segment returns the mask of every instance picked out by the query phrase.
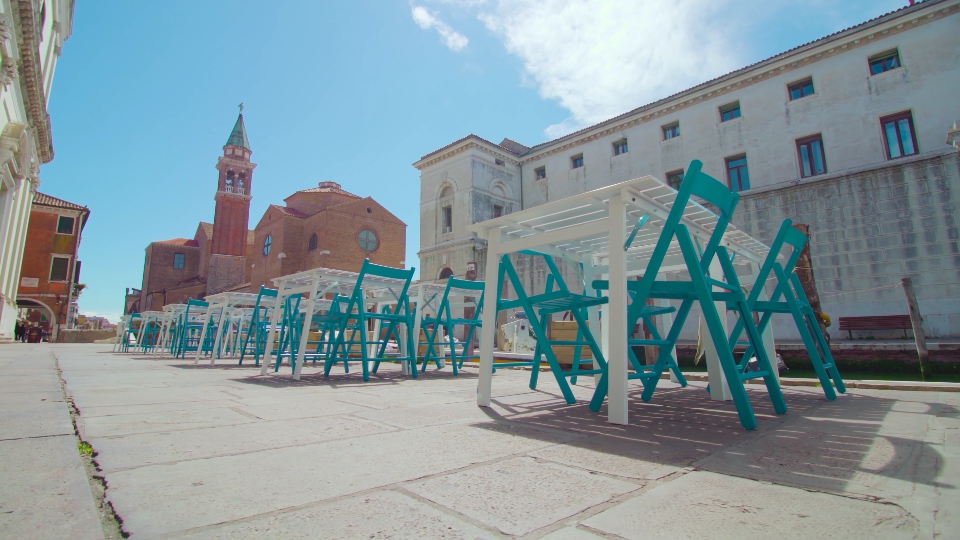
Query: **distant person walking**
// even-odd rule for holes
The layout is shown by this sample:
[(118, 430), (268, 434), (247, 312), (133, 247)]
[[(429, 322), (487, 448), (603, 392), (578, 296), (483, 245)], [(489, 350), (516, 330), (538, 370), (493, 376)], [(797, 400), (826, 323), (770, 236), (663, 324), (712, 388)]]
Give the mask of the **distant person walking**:
[(15, 337), (15, 341), (20, 342), (24, 333), (24, 327), (21, 321), (17, 321), (14, 331)]

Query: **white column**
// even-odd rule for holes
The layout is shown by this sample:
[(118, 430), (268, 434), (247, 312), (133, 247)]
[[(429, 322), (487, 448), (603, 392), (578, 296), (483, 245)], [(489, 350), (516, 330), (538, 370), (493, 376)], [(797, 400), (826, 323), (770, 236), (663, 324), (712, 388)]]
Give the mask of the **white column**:
[[(416, 309), (416, 316), (414, 317), (413, 336), (413, 349), (412, 356), (415, 360), (414, 365), (418, 359), (419, 343), (419, 336), (422, 324), (422, 319), (425, 313), (424, 299), (426, 286), (420, 285), (414, 298)], [(401, 362), (402, 372), (403, 375), (410, 375), (409, 363), (405, 362)]]
[(608, 351), (606, 359), (608, 363), (608, 421), (612, 423), (626, 425), (628, 421), (627, 392), (628, 388), (627, 369), (628, 360), (627, 309), (626, 259), (624, 250), (626, 209), (621, 194), (610, 198), (608, 205), (609, 211), (608, 225), (609, 229), (609, 302), (605, 311), (605, 325), (608, 338)]
[(496, 334), (497, 310), (498, 300), (497, 296), (500, 253), (499, 250), (500, 230), (496, 228), (488, 232), (487, 260), (485, 270), (485, 303), (481, 318), (483, 330), (480, 335), (479, 372), (477, 395), (477, 406), (489, 407), (491, 399), (494, 338)]
[[(733, 400), (731, 395), (719, 359), (715, 345), (705, 321), (704, 316), (701, 309), (700, 324), (700, 335), (704, 341), (704, 346), (709, 378), (711, 400)], [(719, 315), (720, 322), (725, 336), (730, 336), (727, 322), (725, 302), (715, 302), (716, 309)], [(722, 276), (722, 268), (715, 257), (710, 266), (711, 277)], [(722, 290), (714, 286), (712, 290)]]

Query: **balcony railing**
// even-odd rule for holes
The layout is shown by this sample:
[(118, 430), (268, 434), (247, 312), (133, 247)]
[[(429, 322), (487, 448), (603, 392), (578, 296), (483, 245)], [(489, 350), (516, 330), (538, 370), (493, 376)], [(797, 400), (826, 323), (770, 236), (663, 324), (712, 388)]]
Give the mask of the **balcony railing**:
[(228, 185), (224, 187), (224, 191), (230, 193), (241, 194), (245, 194), (245, 189), (242, 187)]

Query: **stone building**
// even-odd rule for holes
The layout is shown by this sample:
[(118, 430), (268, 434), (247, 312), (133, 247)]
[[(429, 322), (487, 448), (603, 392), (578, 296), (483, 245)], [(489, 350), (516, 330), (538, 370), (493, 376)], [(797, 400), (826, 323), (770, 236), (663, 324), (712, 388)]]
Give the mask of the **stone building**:
[(18, 306), (28, 310), (27, 319), (51, 333), (54, 341), (61, 329), (72, 328), (70, 310), (78, 294), (76, 286), (79, 281), (81, 264), (78, 257), (82, 234), (90, 214), (89, 208), (37, 192), (33, 200), (19, 281)]
[[(960, 337), (960, 234), (956, 221), (960, 176), (956, 124), (960, 119), (960, 104), (955, 94), (960, 85), (960, 0), (925, 0), (798, 47), (561, 138), (530, 147), (505, 139), (499, 145), (472, 134), (425, 156), (414, 164), (421, 174), (421, 277), (464, 276), (470, 268), (484, 269), (485, 243), (466, 230), (472, 223), (648, 174), (678, 186), (691, 159), (703, 160), (706, 173), (724, 180), (743, 196), (733, 223), (761, 240), (770, 241), (784, 217), (810, 226), (814, 271), (824, 311), (834, 317), (907, 313), (899, 279), (913, 277), (928, 336)], [(520, 271), (541, 288), (534, 265)], [(777, 325), (776, 335), (790, 337), (796, 331)]]
[(47, 109), (55, 69), (64, 43), (71, 35), (74, 11), (74, 0), (0, 0), (0, 100), (3, 104), (0, 115), (0, 226), (0, 341), (11, 341), (19, 312), (17, 302), (20, 276), (31, 206), (40, 183), (39, 174), (41, 165), (52, 161), (54, 156), (51, 122)]
[(185, 302), (191, 298), (203, 298), (208, 294), (246, 288), (249, 282), (247, 259), (252, 249), (252, 231), (248, 231), (249, 207), (252, 196), (252, 175), (256, 165), (250, 161), (251, 150), (244, 124), (242, 110), (215, 166), (219, 173), (215, 195), (216, 206), (214, 223), (199, 222), (193, 239), (181, 238), (152, 242), (146, 249), (141, 295), (136, 311), (159, 310), (166, 304)]
[(298, 191), (285, 199), (286, 206), (270, 205), (256, 227), (254, 243), (257, 249), (250, 259), (250, 292), (257, 292), (261, 284), (273, 288), (272, 278), (318, 267), (333, 268), (359, 272), (365, 258), (376, 264), (404, 268), (406, 224), (371, 197), (362, 198), (346, 191), (337, 182), (319, 182), (318, 187)]

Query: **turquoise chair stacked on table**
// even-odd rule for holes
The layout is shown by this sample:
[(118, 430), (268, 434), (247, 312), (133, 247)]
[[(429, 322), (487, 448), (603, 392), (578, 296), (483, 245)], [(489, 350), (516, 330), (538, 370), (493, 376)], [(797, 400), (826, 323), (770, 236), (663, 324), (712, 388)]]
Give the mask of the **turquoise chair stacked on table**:
[[(142, 316), (138, 313), (131, 313), (127, 322), (127, 326), (123, 332), (121, 340), (120, 352), (129, 352), (130, 348), (130, 338), (132, 337), (137, 338), (138, 334), (142, 329)], [(135, 322), (140, 323), (135, 331)]]
[[(837, 396), (836, 392), (845, 393), (846, 389), (818, 320), (799, 279), (794, 270), (807, 239), (806, 235), (793, 228), (791, 220), (785, 219), (771, 246), (771, 250), (761, 267), (753, 288), (747, 300), (747, 304), (753, 312), (760, 315), (758, 329), (761, 333), (768, 327), (774, 313), (790, 314), (795, 323), (827, 398), (833, 401)], [(775, 278), (776, 288), (768, 301), (759, 300), (763, 287), (772, 272)], [(748, 373), (748, 363), (754, 353), (754, 347), (747, 341), (747, 348), (738, 366), (740, 373)], [(744, 320), (738, 320), (729, 338), (729, 347), (735, 346), (744, 330)], [(777, 259), (785, 245), (793, 249), (784, 266)]]
[[(634, 306), (639, 303), (641, 316), (653, 307), (645, 306), (647, 298), (681, 300), (681, 305), (666, 339), (641, 341), (660, 346), (660, 353), (653, 367), (628, 376), (642, 381), (644, 388), (641, 398), (650, 401), (663, 372), (675, 364), (671, 352), (694, 301), (699, 303), (702, 316), (714, 345), (742, 425), (745, 429), (756, 429), (757, 422), (744, 385), (746, 379), (763, 378), (776, 413), (785, 414), (787, 409), (773, 365), (762, 343), (759, 331), (753, 320), (752, 311), (734, 268), (730, 254), (720, 242), (739, 201), (739, 195), (730, 191), (724, 184), (702, 172), (702, 163), (696, 159), (690, 165), (641, 280), (627, 282)], [(723, 302), (736, 312), (758, 359), (760, 371), (744, 372), (739, 369), (714, 302)], [(717, 223), (702, 251), (698, 250), (686, 225), (681, 222), (684, 210), (693, 195), (716, 207), (719, 214)], [(656, 278), (675, 238), (690, 277), (687, 281), (660, 281)], [(598, 412), (607, 393), (608, 378), (605, 372), (596, 388), (590, 409)], [(724, 281), (708, 273), (714, 259), (721, 265)], [(593, 284), (595, 289), (609, 289), (608, 283), (597, 281)]]
[[(375, 362), (372, 372), (376, 373), (385, 353), (388, 341), (392, 337), (400, 337), (401, 325), (406, 335), (407, 351), (399, 351), (400, 355), (389, 359), (393, 361), (410, 363), (412, 377), (417, 378), (417, 358), (412, 333), (415, 314), (410, 305), (408, 291), (415, 269), (411, 268), (407, 270), (377, 265), (365, 259), (352, 294), (344, 303), (343, 316), (338, 322), (337, 335), (332, 354), (325, 359), (324, 376), (328, 377), (333, 365), (343, 361), (345, 373), (349, 371), (350, 354), (359, 354), (360, 358), (353, 360), (361, 363), (364, 382), (369, 380), (370, 369), (367, 363), (371, 360)], [(367, 298), (364, 293), (364, 280), (369, 277), (378, 277), (397, 280), (401, 280), (391, 292), (396, 302), (394, 309), (379, 313), (366, 311)], [(367, 339), (368, 322), (380, 321), (386, 328), (381, 328), (381, 335), (374, 336), (373, 340)], [(369, 358), (368, 345), (374, 345), (378, 348), (374, 358)]]
[(252, 349), (255, 359), (255, 365), (260, 366), (260, 357), (264, 354), (270, 320), (271, 307), (265, 304), (265, 299), (275, 299), (278, 294), (277, 289), (271, 289), (261, 285), (249, 325), (244, 338), (238, 365), (242, 365), (243, 359)]
[[(204, 316), (199, 320), (191, 320), (191, 311), (194, 311), (193, 316), (197, 317), (196, 313), (200, 308), (209, 309), (209, 303), (205, 301), (197, 300), (191, 298), (188, 301), (182, 322), (179, 340), (178, 357), (185, 358), (186, 353), (195, 351), (204, 346), (200, 342), (203, 331), (203, 327), (208, 317)], [(205, 341), (209, 341), (212, 349), (212, 340), (210, 340), (208, 335)]]
[[(531, 365), (530, 389), (536, 389), (542, 358), (546, 359), (566, 401), (570, 404), (577, 402), (567, 380), (582, 375), (591, 375), (606, 372), (607, 364), (586, 319), (586, 309), (607, 303), (608, 298), (574, 293), (570, 291), (552, 257), (538, 252), (524, 251), (520, 253), (543, 257), (548, 269), (544, 293), (529, 295), (508, 255), (503, 255), (499, 266), (498, 285), (496, 304), (498, 312), (504, 310), (522, 308), (538, 341), (532, 361), (507, 362), (496, 364), (500, 367)], [(578, 324), (578, 333), (576, 340), (550, 340), (548, 326), (553, 314), (568, 312)], [(574, 362), (570, 371), (563, 371), (554, 352), (553, 346), (575, 346)], [(595, 361), (600, 369), (582, 369), (580, 358), (583, 347), (588, 347), (592, 353), (591, 365)], [(518, 299), (506, 300), (502, 298), (504, 279), (509, 279)]]
[[(474, 335), (476, 331), (482, 324), (480, 318), (483, 307), (484, 291), (484, 282), (463, 280), (450, 277), (443, 294), (437, 314), (433, 317), (425, 316), (421, 323), (427, 341), (421, 372), (425, 371), (429, 362), (433, 360), (439, 370), (441, 366), (441, 359), (445, 358), (443, 351), (445, 344), (440, 341), (440, 329), (444, 328), (450, 349), (450, 358), (454, 375), (458, 375), (459, 371), (462, 367)], [(450, 294), (453, 290), (455, 294), (462, 293), (466, 296), (480, 297), (474, 303), (463, 302), (463, 305), (452, 305), (450, 301)], [(466, 330), (465, 339), (463, 343), (462, 352), (458, 355), (456, 351), (454, 331), (457, 326), (463, 326)], [(457, 318), (453, 314), (453, 307), (465, 307), (469, 304), (475, 307), (472, 317)], [(479, 359), (479, 355), (472, 355), (468, 358)]]
[(290, 359), (291, 370), (295, 372), (297, 355), (299, 348), (299, 339), (300, 333), (298, 329), (302, 323), (303, 318), (299, 311), (299, 307), (303, 296), (300, 292), (287, 297), (284, 302), (283, 309), (279, 322), (277, 346), (272, 352), (276, 357), (275, 366), (275, 373), (279, 370), (280, 365), (285, 357)]

